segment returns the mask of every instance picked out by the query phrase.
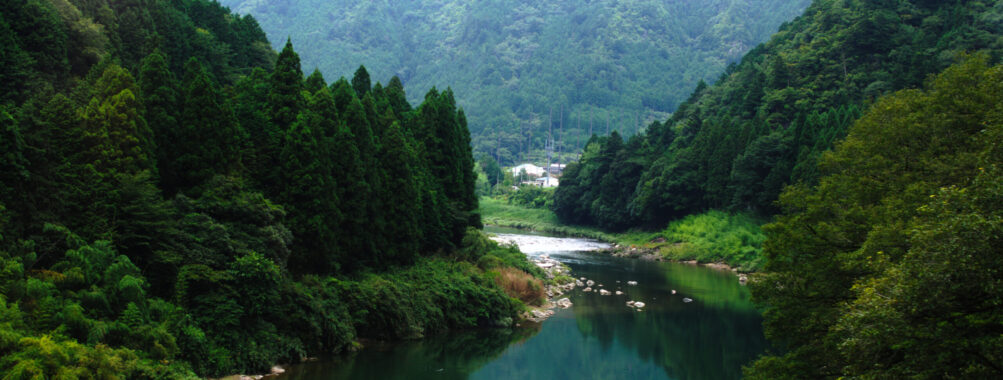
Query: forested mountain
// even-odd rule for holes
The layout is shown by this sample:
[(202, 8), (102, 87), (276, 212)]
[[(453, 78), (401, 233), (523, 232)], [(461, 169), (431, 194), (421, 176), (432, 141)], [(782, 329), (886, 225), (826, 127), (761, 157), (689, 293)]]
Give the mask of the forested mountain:
[(397, 75), (410, 88), (423, 90), (448, 80), (456, 91), (465, 95), (457, 101), (468, 112), (475, 150), (498, 155), (503, 165), (543, 149), (549, 122), (562, 151), (579, 150), (592, 131), (619, 130), (622, 135), (634, 135), (652, 120), (662, 119), (675, 110), (699, 81), (714, 81), (727, 65), (775, 32), (778, 26), (803, 11), (809, 0), (693, 0), (671, 1), (639, 0), (559, 0), (542, 2), (526, 0), (441, 0), (431, 1), (221, 0), (237, 12), (255, 16), (270, 36), (291, 38), (303, 55), (305, 69), (318, 68), (329, 77), (347, 76), (363, 63), (379, 79)]
[(774, 203), (785, 184), (812, 183), (818, 180), (817, 158), (846, 135), (846, 130), (876, 98), (891, 91), (920, 86), (927, 77), (956, 62), (961, 52), (985, 50), (996, 60), (1003, 51), (1003, 6), (1000, 2), (860, 1), (819, 0), (765, 43), (753, 49), (736, 65), (730, 66), (720, 80), (710, 87), (701, 83), (668, 121), (651, 123), (647, 135), (623, 141), (620, 136), (594, 138), (579, 164), (569, 167), (555, 196), (555, 210), (564, 221), (620, 229), (639, 225), (660, 226), (674, 218), (711, 209), (729, 209), (770, 215), (778, 211)]
[(473, 264), (489, 251), (497, 257), (485, 261), (535, 270), (517, 250), (496, 248), (473, 227), (479, 226), (470, 140), (464, 113), (458, 109), (452, 90), (429, 90), (418, 107), (410, 106), (399, 78), (373, 87), (364, 69), (351, 78), (329, 84), (317, 72), (304, 79), (298, 55), (288, 41), (277, 55), (252, 17), (235, 15), (208, 0), (3, 0), (0, 21), (0, 199), (0, 371), (5, 379), (52, 378), (184, 378), (266, 370), (273, 364), (351, 347), (358, 336), (385, 339), (412, 337), (450, 328), (509, 322), (522, 307), (493, 280), (490, 266)]

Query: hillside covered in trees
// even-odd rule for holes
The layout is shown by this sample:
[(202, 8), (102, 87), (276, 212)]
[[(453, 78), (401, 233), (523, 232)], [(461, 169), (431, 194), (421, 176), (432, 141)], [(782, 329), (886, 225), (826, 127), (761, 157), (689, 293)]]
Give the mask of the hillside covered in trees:
[(662, 119), (675, 110), (699, 81), (714, 81), (727, 66), (774, 33), (781, 24), (803, 11), (809, 0), (695, 0), (673, 1), (635, 0), (560, 0), (543, 2), (524, 0), (349, 1), (293, 0), (221, 0), (235, 11), (255, 16), (269, 35), (278, 38), (290, 37), (304, 55), (304, 67), (311, 70), (316, 67), (329, 76), (349, 75), (362, 63), (378, 77), (398, 76), (408, 87), (422, 91), (449, 77), (455, 91), (465, 95), (457, 102), (468, 112), (475, 151), (497, 155), (503, 166), (528, 156), (539, 158), (547, 138), (548, 124), (553, 127), (555, 139), (563, 143), (558, 151), (579, 151), (591, 131), (620, 130), (620, 134), (633, 135), (653, 120)]
[(622, 134), (593, 138), (578, 164), (570, 165), (555, 196), (554, 209), (566, 223), (594, 225), (614, 230), (637, 226), (661, 227), (675, 218), (716, 208), (767, 215), (778, 212), (774, 203), (785, 185), (818, 181), (817, 161), (820, 155), (845, 136), (847, 130), (877, 98), (894, 90), (919, 87), (927, 77), (956, 62), (960, 53), (985, 50), (996, 60), (1003, 51), (1003, 7), (983, 2), (865, 1), (819, 1), (815, 1), (801, 16), (787, 24), (767, 42), (753, 49), (737, 64), (731, 66), (714, 86), (700, 84), (669, 120), (651, 123), (645, 135), (625, 139)]
[(509, 324), (523, 306), (498, 284), (490, 272), (498, 264), (540, 274), (517, 250), (499, 248), (480, 234), (470, 141), (464, 112), (458, 108), (452, 90), (429, 90), (418, 107), (410, 106), (399, 78), (373, 84), (364, 69), (330, 84), (318, 73), (304, 77), (298, 55), (289, 43), (276, 55), (253, 17), (235, 15), (215, 2), (203, 0), (4, 0), (0, 18), (0, 212), (0, 371), (6, 379), (51, 378), (185, 378), (267, 370), (271, 365), (353, 347), (359, 337), (399, 340), (456, 327)]

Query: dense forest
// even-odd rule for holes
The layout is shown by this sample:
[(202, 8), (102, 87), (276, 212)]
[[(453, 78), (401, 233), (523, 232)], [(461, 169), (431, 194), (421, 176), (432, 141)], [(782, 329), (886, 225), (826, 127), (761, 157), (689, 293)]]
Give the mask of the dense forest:
[(774, 202), (786, 184), (818, 182), (817, 162), (820, 155), (845, 136), (848, 128), (877, 98), (892, 91), (920, 86), (927, 77), (956, 62), (960, 52), (986, 50), (996, 60), (1003, 51), (1003, 8), (997, 2), (863, 1), (815, 0), (805, 14), (784, 25), (768, 42), (753, 49), (737, 64), (731, 66), (712, 87), (702, 83), (668, 120), (651, 123), (645, 135), (624, 139), (621, 134), (592, 138), (579, 163), (569, 167), (555, 196), (554, 209), (566, 223), (594, 225), (616, 230), (637, 226), (660, 227), (675, 218), (716, 208), (770, 216), (779, 211)]
[(424, 91), (446, 77), (463, 96), (458, 102), (468, 112), (475, 151), (494, 155), (505, 166), (523, 158), (544, 161), (542, 154), (550, 126), (559, 152), (579, 151), (593, 131), (620, 130), (623, 135), (634, 135), (653, 120), (667, 118), (701, 80), (711, 81), (751, 48), (767, 39), (782, 23), (803, 12), (809, 0), (694, 0), (672, 1), (638, 0), (559, 0), (543, 2), (524, 0), (347, 1), (309, 0), (221, 0), (239, 13), (255, 15), (268, 35), (283, 38), (290, 36), (304, 56), (304, 68), (318, 68), (329, 76), (348, 75), (362, 63), (378, 77), (398, 76), (410, 88)]
[[(5, 379), (66, 378), (179, 378), (264, 370), (275, 364), (354, 347), (359, 337), (386, 339), (415, 337), (453, 327), (510, 324), (522, 307), (491, 271), (502, 264), (540, 275), (517, 250), (494, 245), (479, 232), (472, 157), (466, 119), (451, 90), (430, 90), (418, 107), (410, 106), (399, 78), (373, 84), (364, 68), (329, 85), (318, 71), (304, 78), (299, 57), (289, 42), (276, 55), (253, 17), (232, 14), (213, 0), (3, 0), (0, 25), (0, 229), (0, 371)], [(516, 270), (524, 288), (529, 274)]]
[(616, 229), (663, 226), (672, 219), (716, 209), (775, 217), (766, 227), (763, 272), (752, 277), (753, 298), (765, 311), (765, 332), (776, 348), (746, 368), (745, 375), (754, 379), (807, 378), (996, 378), (1003, 376), (1003, 327), (1000, 241), (1003, 204), (1003, 134), (1003, 2), (933, 1), (850, 1), (816, 0), (802, 16), (785, 25), (769, 42), (755, 48), (712, 85), (701, 84), (669, 120), (652, 123), (645, 135), (625, 139), (619, 134), (591, 138), (579, 164), (570, 164), (554, 197), (554, 211), (566, 222)]
[(998, 378), (1003, 376), (1003, 280), (998, 276), (1003, 267), (1003, 81), (1003, 65), (990, 67), (987, 54), (971, 56), (933, 79), (921, 90), (903, 90), (878, 100), (849, 131), (848, 137), (820, 158), (821, 180), (814, 186), (802, 184), (786, 189), (781, 197), (782, 214), (766, 228), (765, 273), (752, 283), (754, 300), (765, 307), (765, 332), (784, 349), (756, 361), (745, 374), (754, 379), (801, 378)]

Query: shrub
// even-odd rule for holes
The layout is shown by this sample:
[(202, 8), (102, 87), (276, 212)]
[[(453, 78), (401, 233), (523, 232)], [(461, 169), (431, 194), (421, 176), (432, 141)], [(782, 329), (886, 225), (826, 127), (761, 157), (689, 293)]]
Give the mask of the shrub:
[(496, 256), (489, 254), (481, 257), (477, 262), (477, 266), (483, 270), (488, 270), (496, 268), (504, 265), (502, 260)]

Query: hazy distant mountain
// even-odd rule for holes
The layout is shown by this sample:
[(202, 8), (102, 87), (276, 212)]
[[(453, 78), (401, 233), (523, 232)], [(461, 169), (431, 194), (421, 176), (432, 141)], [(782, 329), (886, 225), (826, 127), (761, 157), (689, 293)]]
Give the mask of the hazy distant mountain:
[(590, 116), (597, 132), (605, 132), (607, 122), (628, 136), (651, 120), (662, 119), (690, 94), (700, 80), (712, 81), (733, 61), (770, 36), (784, 22), (803, 12), (810, 0), (555, 0), (544, 2), (521, 0), (441, 0), (419, 1), (389, 0), (364, 1), (338, 0), (220, 0), (235, 11), (255, 16), (276, 47), (290, 37), (302, 58), (306, 73), (318, 67), (330, 81), (349, 76), (364, 62), (373, 78), (385, 82), (394, 74), (402, 78), (412, 100), (422, 99), (427, 88), (452, 86), (467, 114), (477, 150), (495, 152), (500, 141), (502, 161), (514, 159), (520, 152), (543, 147), (544, 129), (552, 106), (554, 131), (559, 130), (560, 110), (563, 104), (565, 151), (581, 145), (588, 133)]

